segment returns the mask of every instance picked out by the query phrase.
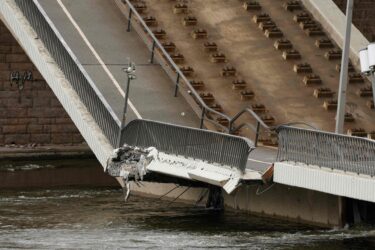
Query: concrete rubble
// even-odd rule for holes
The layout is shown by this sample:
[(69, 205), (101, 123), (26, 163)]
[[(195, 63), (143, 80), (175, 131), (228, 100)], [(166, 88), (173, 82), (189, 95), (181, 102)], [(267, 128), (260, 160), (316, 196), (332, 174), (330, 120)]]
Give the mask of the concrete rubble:
[(154, 158), (157, 154), (157, 150), (153, 147), (145, 149), (145, 148), (134, 147), (124, 144), (121, 148), (115, 149), (113, 153), (109, 159), (108, 158), (107, 165), (105, 170), (110, 176), (117, 177), (121, 177), (125, 184), (124, 190), (125, 196), (125, 202), (129, 196), (130, 192), (130, 186), (129, 181), (142, 181), (147, 172), (146, 168)]
[(171, 183), (186, 186), (212, 187), (214, 186), (222, 188), (228, 195), (234, 191), (243, 183), (262, 183), (262, 177), (261, 173), (247, 169), (244, 172), (237, 168), (220, 164), (207, 162), (203, 160), (190, 158), (180, 155), (169, 154), (164, 152), (158, 151), (155, 147), (143, 148), (124, 144), (123, 146), (115, 150), (107, 162), (106, 172), (111, 176), (123, 178), (126, 190), (126, 197), (129, 195), (130, 181), (136, 181), (134, 182), (145, 181)]
[(110, 175), (114, 177), (121, 177), (127, 180), (142, 181), (147, 172), (146, 168), (154, 158), (157, 154), (157, 150), (153, 147), (145, 149), (146, 148), (133, 147), (125, 144), (121, 147), (114, 150), (113, 155), (109, 159), (107, 163), (106, 172)]

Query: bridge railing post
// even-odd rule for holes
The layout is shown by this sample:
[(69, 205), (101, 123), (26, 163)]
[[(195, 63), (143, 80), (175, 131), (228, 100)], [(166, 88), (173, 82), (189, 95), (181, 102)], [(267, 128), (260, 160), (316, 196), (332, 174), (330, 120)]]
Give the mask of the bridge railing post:
[(233, 120), (232, 118), (229, 122), (228, 127), (228, 133), (231, 134), (233, 133)]
[(150, 63), (153, 64), (154, 60), (154, 56), (156, 44), (156, 42), (154, 39), (153, 41), (151, 53)]
[(127, 32), (130, 32), (131, 24), (132, 10), (133, 9), (129, 9), (128, 21), (127, 28)]
[(202, 110), (200, 122), (200, 129), (203, 129), (204, 122), (204, 118), (206, 110), (203, 106)]
[(259, 138), (260, 128), (260, 123), (261, 122), (257, 121), (256, 128), (256, 132), (254, 144), (256, 148), (258, 143)]
[(175, 86), (174, 97), (177, 97), (178, 90), (180, 78), (180, 74), (178, 73), (177, 72), (176, 85)]

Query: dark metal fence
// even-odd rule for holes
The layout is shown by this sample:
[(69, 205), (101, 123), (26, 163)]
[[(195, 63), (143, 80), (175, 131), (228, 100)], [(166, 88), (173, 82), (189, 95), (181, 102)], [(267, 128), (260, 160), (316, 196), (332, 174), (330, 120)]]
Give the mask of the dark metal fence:
[(152, 146), (163, 152), (178, 155), (205, 160), (210, 162), (214, 162), (231, 166), (244, 170), (246, 167), (248, 156), (253, 146), (252, 142), (245, 138), (209, 131), (152, 121), (144, 120), (132, 120), (124, 129), (122, 135), (122, 143), (135, 146), (148, 147)]
[(46, 14), (36, 0), (15, 0), (15, 1), (28, 20), (30, 24), (51, 55), (82, 101), (95, 120), (96, 122), (113, 146), (116, 145), (120, 123), (115, 113), (99, 91), (75, 56)]
[(297, 162), (351, 172), (373, 176), (375, 175), (375, 141), (369, 139), (343, 135), (315, 130), (304, 129), (286, 126), (281, 126), (277, 129), (279, 141), (279, 145), (277, 161), (292, 161)]

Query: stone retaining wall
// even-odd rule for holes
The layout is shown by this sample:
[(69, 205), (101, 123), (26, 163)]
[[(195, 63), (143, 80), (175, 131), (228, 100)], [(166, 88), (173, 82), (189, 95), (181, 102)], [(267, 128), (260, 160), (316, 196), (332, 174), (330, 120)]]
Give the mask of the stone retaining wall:
[[(79, 144), (84, 141), (81, 135), (63, 108), (46, 82), (27, 56), (4, 24), (0, 20), (0, 145), (7, 144)], [(15, 83), (11, 84), (10, 77), (12, 72), (18, 72), (23, 76), (26, 71), (32, 71), (33, 81), (24, 81), (24, 87), (21, 91)]]

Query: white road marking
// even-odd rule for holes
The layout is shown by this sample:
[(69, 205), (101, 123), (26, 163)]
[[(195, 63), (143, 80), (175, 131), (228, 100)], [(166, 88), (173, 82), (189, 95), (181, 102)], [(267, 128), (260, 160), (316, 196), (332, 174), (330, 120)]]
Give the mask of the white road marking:
[[(66, 15), (86, 44), (100, 64), (111, 80), (122, 96), (125, 97), (125, 93), (120, 86), (120, 85), (103, 61), (92, 45), (89, 41), (86, 36), (80, 28), (70, 13), (62, 2), (61, 0), (57, 0), (57, 2), (60, 6)], [(138, 119), (142, 119), (141, 115), (140, 114), (135, 107), (132, 102), (128, 98), (128, 103), (130, 107), (134, 112)]]
[(263, 161), (257, 160), (250, 158), (247, 159), (254, 162), (256, 162), (266, 164), (271, 164), (273, 163)]

